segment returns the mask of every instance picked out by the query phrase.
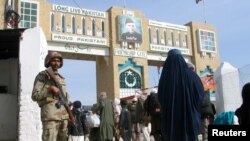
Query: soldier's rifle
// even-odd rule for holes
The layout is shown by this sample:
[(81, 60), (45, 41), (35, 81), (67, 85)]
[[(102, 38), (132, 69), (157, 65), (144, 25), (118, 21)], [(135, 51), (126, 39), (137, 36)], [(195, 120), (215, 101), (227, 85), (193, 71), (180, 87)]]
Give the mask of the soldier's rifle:
[(60, 92), (59, 97), (58, 95), (59, 100), (56, 104), (57, 109), (58, 108), (62, 107), (60, 106), (63, 105), (67, 112), (69, 116), (69, 120), (70, 120), (69, 122), (75, 126), (76, 125), (76, 121), (71, 111), (67, 100), (63, 91), (62, 86), (58, 81), (55, 76), (54, 72), (51, 67), (48, 67), (46, 70), (47, 72), (54, 82), (57, 88), (59, 88)]

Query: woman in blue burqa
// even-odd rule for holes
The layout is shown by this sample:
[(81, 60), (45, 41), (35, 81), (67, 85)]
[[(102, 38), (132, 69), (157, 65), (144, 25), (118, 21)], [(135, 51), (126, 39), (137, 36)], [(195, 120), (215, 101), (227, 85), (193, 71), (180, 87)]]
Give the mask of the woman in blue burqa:
[(204, 88), (200, 79), (198, 75), (194, 71), (189, 68), (180, 51), (176, 49), (173, 49), (168, 52), (168, 56), (164, 64), (159, 83), (158, 90), (158, 98), (161, 105), (161, 112), (162, 112), (161, 116), (162, 120), (162, 133), (164, 141), (198, 141), (198, 134), (201, 116), (200, 118), (200, 107), (203, 99), (204, 93)]

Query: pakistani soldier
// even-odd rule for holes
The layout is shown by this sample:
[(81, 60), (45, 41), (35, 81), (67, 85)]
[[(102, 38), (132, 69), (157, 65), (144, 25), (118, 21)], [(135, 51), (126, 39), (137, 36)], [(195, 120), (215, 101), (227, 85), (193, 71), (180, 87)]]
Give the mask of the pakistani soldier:
[(35, 79), (32, 94), (32, 100), (37, 102), (39, 106), (41, 109), (41, 119), (43, 127), (42, 140), (43, 141), (66, 141), (67, 139), (67, 129), (69, 116), (64, 106), (60, 106), (59, 97), (62, 93), (69, 104), (69, 97), (67, 92), (66, 91), (66, 87), (64, 79), (64, 77), (58, 73), (58, 69), (62, 67), (63, 65), (63, 59), (61, 54), (57, 52), (55, 52), (49, 51), (48, 55), (46, 56), (44, 64), (46, 68), (50, 67), (54, 75), (53, 75), (57, 80), (61, 86), (60, 89), (58, 87), (48, 71), (46, 70), (39, 72)]

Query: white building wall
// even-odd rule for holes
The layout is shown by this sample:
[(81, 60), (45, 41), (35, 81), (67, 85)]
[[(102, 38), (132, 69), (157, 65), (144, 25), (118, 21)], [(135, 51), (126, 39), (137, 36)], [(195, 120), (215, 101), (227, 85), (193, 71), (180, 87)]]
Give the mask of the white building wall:
[(32, 101), (31, 97), (33, 85), (35, 77), (40, 71), (45, 69), (43, 65), (45, 57), (48, 51), (47, 43), (43, 32), (41, 28), (37, 27), (36, 28), (28, 29), (23, 33), (23, 38), (20, 43), (20, 96), (19, 103), (20, 107), (19, 118), (19, 127), (18, 131), (19, 137), (18, 141), (41, 141), (42, 130), (42, 126), (40, 118), (40, 109), (37, 104), (37, 103)]
[(242, 91), (242, 87), (247, 83), (250, 82), (250, 64), (247, 65), (241, 68), (239, 68), (240, 79), (240, 83), (241, 89)]
[(238, 69), (234, 67), (230, 64), (226, 62), (223, 62), (218, 68), (215, 72), (214, 74), (216, 86), (216, 106), (217, 114), (222, 112), (229, 111), (234, 111), (240, 106), (242, 102), (240, 90), (240, 84), (239, 73)]

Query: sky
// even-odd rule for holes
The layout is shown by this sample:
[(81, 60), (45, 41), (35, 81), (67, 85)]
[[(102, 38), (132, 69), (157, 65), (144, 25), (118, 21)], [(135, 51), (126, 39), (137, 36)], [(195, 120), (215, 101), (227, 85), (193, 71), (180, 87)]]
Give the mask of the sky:
[[(195, 0), (47, 0), (47, 2), (75, 7), (81, 6), (81, 8), (101, 11), (105, 11), (113, 6), (121, 7), (125, 7), (129, 9), (141, 11), (148, 19), (175, 24), (183, 25), (191, 21), (194, 21), (203, 23), (205, 22), (215, 27), (217, 31), (217, 41), (220, 58), (220, 62), (227, 62), (237, 68), (241, 68), (250, 64), (250, 11), (250, 0), (203, 0), (197, 4), (196, 4)], [(64, 60), (64, 66), (61, 70), (61, 73), (65, 76), (68, 88), (72, 100), (80, 100), (85, 105), (93, 105), (96, 101), (96, 81), (95, 62), (74, 60)], [(158, 75), (156, 67), (150, 67), (149, 72), (150, 86), (155, 86), (158, 82)]]

